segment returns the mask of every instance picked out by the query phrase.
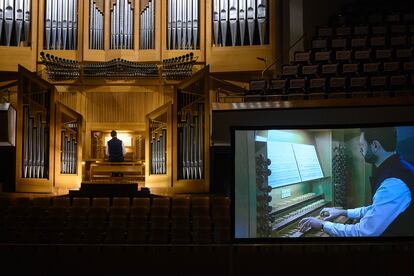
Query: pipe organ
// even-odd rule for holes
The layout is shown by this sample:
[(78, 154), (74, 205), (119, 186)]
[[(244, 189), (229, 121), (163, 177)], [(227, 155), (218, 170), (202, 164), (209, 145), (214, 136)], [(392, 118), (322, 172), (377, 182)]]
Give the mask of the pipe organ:
[(168, 0), (167, 7), (167, 49), (173, 50), (178, 49), (199, 49), (199, 0)]
[(150, 146), (150, 173), (154, 175), (166, 174), (167, 169), (167, 165), (166, 163), (167, 159), (166, 154), (167, 156), (167, 139), (166, 118), (165, 114), (155, 119), (150, 119), (149, 124), (150, 130), (150, 142), (149, 140)]
[(178, 148), (179, 156), (178, 165), (179, 179), (204, 179), (204, 160), (203, 156), (204, 146), (204, 100), (202, 95), (198, 95), (189, 91), (182, 90), (177, 92), (178, 118), (178, 133), (179, 139)]
[(77, 159), (78, 129), (78, 123), (75, 119), (75, 121), (71, 121), (61, 124), (61, 147), (60, 158), (61, 162), (60, 173), (63, 174), (77, 174)]
[(155, 1), (150, 0), (143, 10), (141, 11), (140, 16), (140, 49), (155, 49)]
[(133, 36), (134, 16), (133, 18), (134, 11), (133, 4), (128, 0), (117, 0), (112, 3), (111, 9), (111, 31), (110, 35), (111, 39), (111, 49), (133, 49)]
[[(37, 104), (41, 106), (45, 102), (44, 94), (33, 94), (30, 100), (25, 103), (23, 107), (23, 162), (23, 169), (22, 174), (24, 178), (48, 178), (47, 160), (49, 153), (49, 126), (46, 120), (46, 110), (38, 109)], [(31, 101), (33, 105), (29, 105)]]
[(70, 50), (77, 49), (77, 40), (78, 18), (78, 10), (77, 6), (78, 4), (77, 0), (45, 0), (45, 32), (44, 49), (51, 50)]
[(31, 13), (31, 0), (0, 0), (0, 45), (11, 46), (29, 46), (30, 33)]
[(104, 48), (104, 14), (103, 7), (99, 6), (97, 2), (98, 1), (90, 0), (89, 17), (89, 48), (92, 49), (103, 50)]
[(213, 39), (215, 46), (233, 46), (256, 45), (264, 45), (268, 43), (268, 18), (269, 12), (267, 0), (214, 0), (213, 5), (213, 14), (212, 18), (213, 22)]
[(23, 87), (19, 87), (20, 91), (20, 104), (22, 115), (20, 123), (22, 131), (21, 132), (21, 145), (21, 165), (20, 163), (21, 177), (25, 179), (45, 179), (49, 178), (49, 160), (50, 128), (50, 107), (51, 91), (45, 87), (29, 81), (25, 81)]

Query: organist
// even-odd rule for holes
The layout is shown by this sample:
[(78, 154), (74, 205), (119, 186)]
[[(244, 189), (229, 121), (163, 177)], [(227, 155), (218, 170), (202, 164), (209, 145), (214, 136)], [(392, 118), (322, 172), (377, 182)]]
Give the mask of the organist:
[(112, 132), (111, 130), (111, 135), (112, 139), (107, 142), (106, 151), (106, 155), (108, 156), (108, 160), (111, 162), (122, 162), (124, 161), (125, 151), (125, 147), (123, 141), (117, 138), (117, 133), (114, 129)]

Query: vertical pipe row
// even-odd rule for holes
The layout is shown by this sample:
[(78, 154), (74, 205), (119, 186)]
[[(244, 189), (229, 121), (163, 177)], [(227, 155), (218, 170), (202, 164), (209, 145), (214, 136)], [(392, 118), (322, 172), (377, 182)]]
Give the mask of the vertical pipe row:
[(30, 20), (31, 0), (0, 0), (0, 45), (11, 46), (29, 46), (30, 34)]
[(179, 106), (181, 107), (178, 115), (180, 122), (178, 125), (178, 141), (179, 145), (178, 146), (180, 153), (178, 165), (180, 177), (182, 179), (203, 179), (204, 177), (204, 104), (199, 101), (200, 96), (183, 93), (179, 93), (178, 102)]
[(256, 45), (263, 45), (268, 43), (268, 0), (214, 0), (213, 7), (213, 39), (215, 46), (233, 46)]
[(77, 128), (77, 123), (71, 123), (66, 125), (65, 125), (61, 131), (61, 166), (60, 170), (61, 174), (77, 174), (77, 132), (76, 134)]
[(140, 49), (155, 49), (155, 4), (156, 3), (151, 0), (150, 0), (146, 6), (140, 14)]
[(47, 177), (47, 170), (45, 161), (48, 156), (48, 146), (47, 123), (43, 119), (43, 114), (40, 110), (36, 112), (35, 116), (31, 115), (29, 105), (24, 105), (23, 110), (23, 170), (22, 172), (23, 178), (43, 178)]
[(167, 134), (166, 129), (161, 127), (159, 123), (151, 122), (150, 123), (151, 134), (150, 147), (150, 155), (151, 159), (150, 161), (151, 165), (150, 169), (151, 174), (166, 174), (166, 162)]
[(199, 4), (199, 0), (167, 0), (167, 37), (167, 49), (173, 50), (178, 49), (199, 49)]
[(51, 50), (70, 50), (77, 49), (77, 0), (45, 0), (45, 34), (44, 49)]
[(133, 7), (129, 0), (116, 0), (115, 4), (111, 8), (111, 36), (111, 49), (132, 49), (133, 47), (133, 14)]
[(103, 50), (104, 48), (103, 42), (104, 36), (103, 32), (104, 30), (104, 19), (103, 10), (102, 12), (98, 6), (97, 7), (96, 1), (90, 0), (89, 17), (89, 47), (90, 49), (94, 49)]

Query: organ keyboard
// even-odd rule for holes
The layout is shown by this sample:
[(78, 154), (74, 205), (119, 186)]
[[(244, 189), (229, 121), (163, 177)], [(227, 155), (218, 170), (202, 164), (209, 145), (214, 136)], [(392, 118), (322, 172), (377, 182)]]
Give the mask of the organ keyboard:
[[(330, 202), (324, 199), (324, 194), (307, 193), (284, 201), (271, 204), (272, 208), (271, 214), (273, 218), (272, 229), (272, 237), (287, 237), (291, 238), (298, 237), (328, 237), (328, 235), (322, 231), (313, 229), (308, 230), (304, 233), (300, 232), (298, 224), (301, 219), (307, 217), (311, 216), (319, 218), (319, 214), (322, 208), (329, 206)], [(339, 217), (333, 222), (345, 223), (349, 220), (345, 217)]]

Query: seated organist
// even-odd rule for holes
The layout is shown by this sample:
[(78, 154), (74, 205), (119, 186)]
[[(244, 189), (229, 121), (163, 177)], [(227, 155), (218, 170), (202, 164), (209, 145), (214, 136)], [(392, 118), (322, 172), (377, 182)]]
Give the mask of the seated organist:
[(107, 142), (106, 153), (106, 155), (110, 157), (108, 158), (109, 162), (122, 162), (124, 161), (125, 151), (125, 147), (123, 141), (117, 138), (117, 133), (114, 129), (112, 132), (111, 130), (111, 135), (112, 139)]
[[(396, 131), (393, 127), (382, 130), (374, 128), (361, 129), (360, 142), (360, 151), (366, 162), (373, 165), (373, 174), (371, 180), (373, 194), (372, 205), (364, 207), (346, 210), (331, 208), (324, 208), (321, 212), (322, 220), (316, 218), (310, 217), (302, 219), (299, 223), (300, 230), (303, 232), (311, 228), (322, 230), (331, 236), (355, 236), (412, 236), (414, 233), (414, 204), (412, 199), (412, 195), (414, 190), (414, 166), (410, 163), (402, 159), (396, 152)], [(359, 219), (358, 223), (350, 225), (329, 222), (333, 219), (342, 215), (352, 219)]]

